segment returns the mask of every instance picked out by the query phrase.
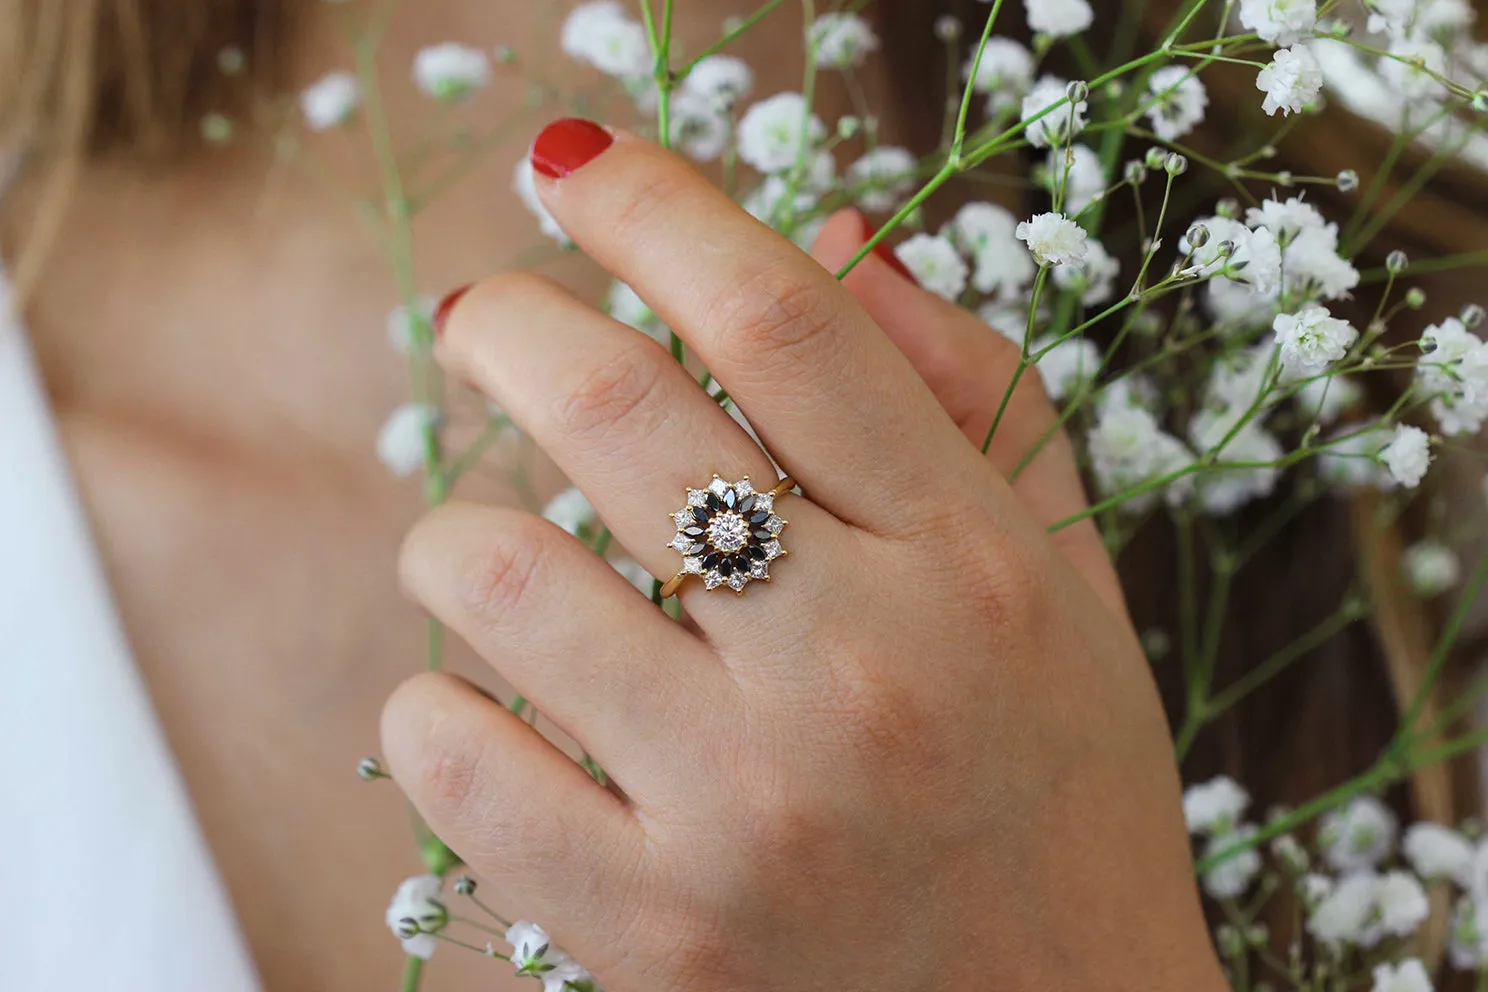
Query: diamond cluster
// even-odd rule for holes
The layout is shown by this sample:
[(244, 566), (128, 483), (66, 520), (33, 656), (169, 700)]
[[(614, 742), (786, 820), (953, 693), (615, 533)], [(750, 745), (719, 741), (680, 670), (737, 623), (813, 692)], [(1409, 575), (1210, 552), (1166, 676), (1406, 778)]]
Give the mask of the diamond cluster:
[(736, 483), (730, 483), (715, 475), (707, 489), (688, 489), (687, 507), (671, 515), (678, 531), (669, 545), (683, 555), (683, 573), (700, 575), (709, 590), (725, 585), (740, 595), (751, 580), (769, 580), (769, 563), (787, 554), (778, 537), (788, 522), (773, 512), (774, 493), (756, 493), (747, 477)]

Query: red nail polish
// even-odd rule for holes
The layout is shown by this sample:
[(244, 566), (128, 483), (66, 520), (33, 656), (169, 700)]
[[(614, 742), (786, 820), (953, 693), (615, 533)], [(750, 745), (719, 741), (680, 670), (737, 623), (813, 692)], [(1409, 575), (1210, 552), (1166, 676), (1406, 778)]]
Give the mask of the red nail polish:
[(596, 157), (613, 143), (613, 136), (606, 129), (590, 121), (577, 118), (568, 118), (553, 122), (539, 134), (531, 149), (531, 161), (535, 170), (552, 179), (564, 179)]
[[(918, 287), (918, 281), (895, 252), (892, 245), (887, 240), (880, 242), (873, 248), (872, 253), (897, 273)], [(862, 216), (862, 239), (866, 242), (876, 234), (877, 228), (873, 226), (866, 216)]]
[(452, 291), (443, 297), (435, 308), (432, 317), (433, 336), (437, 339), (442, 336), (446, 322), (455, 304), (471, 289), (471, 285), (466, 285)]

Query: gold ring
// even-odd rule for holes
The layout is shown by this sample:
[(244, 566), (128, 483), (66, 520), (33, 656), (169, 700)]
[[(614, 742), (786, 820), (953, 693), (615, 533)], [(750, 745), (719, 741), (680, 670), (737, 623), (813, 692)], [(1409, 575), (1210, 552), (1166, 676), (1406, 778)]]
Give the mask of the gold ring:
[(774, 513), (775, 500), (795, 489), (796, 482), (788, 476), (767, 492), (755, 492), (747, 476), (732, 484), (715, 474), (706, 489), (687, 489), (687, 505), (671, 515), (678, 532), (668, 546), (682, 554), (682, 568), (661, 588), (661, 598), (673, 597), (689, 575), (699, 575), (709, 591), (725, 586), (741, 596), (751, 581), (770, 581), (769, 564), (788, 553), (779, 541), (780, 534), (789, 522)]

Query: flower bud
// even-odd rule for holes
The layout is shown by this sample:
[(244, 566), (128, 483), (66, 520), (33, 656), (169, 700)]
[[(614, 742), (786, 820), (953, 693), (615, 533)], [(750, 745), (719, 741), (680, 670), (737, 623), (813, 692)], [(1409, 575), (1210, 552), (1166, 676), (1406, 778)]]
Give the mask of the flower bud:
[(1069, 83), (1066, 88), (1066, 95), (1072, 103), (1079, 103), (1087, 100), (1089, 95), (1089, 87), (1087, 82), (1077, 80)]
[(1185, 238), (1191, 248), (1196, 249), (1201, 248), (1208, 244), (1211, 236), (1209, 228), (1201, 223), (1194, 223), (1187, 231)]
[(1403, 250), (1397, 249), (1392, 251), (1387, 255), (1385, 263), (1386, 269), (1390, 274), (1397, 275), (1404, 271), (1409, 266), (1409, 259), (1407, 254)]
[(410, 939), (418, 935), (421, 931), (418, 921), (412, 917), (404, 917), (398, 921), (395, 932), (398, 937), (405, 940)]
[(464, 896), (469, 896), (473, 894), (477, 888), (477, 884), (476, 880), (466, 875), (461, 875), (454, 883), (453, 888), (456, 894)]
[(1124, 182), (1133, 185), (1140, 185), (1145, 182), (1149, 174), (1147, 166), (1142, 161), (1134, 159), (1126, 163), (1124, 171)]
[(1294, 176), (1291, 171), (1287, 170), (1277, 173), (1275, 180), (1278, 185), (1284, 188), (1289, 188), (1295, 185)]
[(1415, 310), (1421, 309), (1426, 304), (1426, 293), (1418, 287), (1413, 287), (1406, 293), (1405, 300), (1408, 307)]
[(1145, 158), (1146, 165), (1151, 169), (1156, 170), (1162, 168), (1167, 154), (1166, 150), (1157, 146), (1153, 146), (1148, 149)]
[(1225, 198), (1218, 201), (1216, 205), (1216, 215), (1229, 219), (1237, 219), (1241, 213), (1241, 207), (1237, 200), (1233, 198)]
[(365, 757), (358, 762), (357, 769), (358, 776), (365, 781), (388, 777), (377, 758), (371, 757)]
[(935, 23), (935, 34), (941, 40), (948, 43), (958, 40), (962, 33), (962, 22), (954, 16), (947, 15), (939, 18)]
[(1479, 90), (1472, 95), (1471, 104), (1475, 112), (1488, 114), (1488, 90)]
[(1473, 329), (1481, 325), (1488, 314), (1482, 306), (1477, 304), (1468, 304), (1461, 312), (1460, 319), (1466, 328)]
[(1344, 193), (1352, 193), (1358, 190), (1359, 184), (1359, 178), (1358, 174), (1355, 170), (1349, 169), (1341, 171), (1337, 174), (1336, 180), (1337, 188)]
[(231, 119), (221, 113), (213, 112), (203, 116), (200, 123), (200, 127), (202, 138), (207, 144), (220, 147), (229, 144), (233, 140), (235, 129)]
[(859, 117), (848, 115), (839, 119), (837, 127), (838, 136), (843, 140), (849, 140), (855, 137), (862, 129), (862, 123)]
[(1188, 170), (1189, 166), (1188, 158), (1175, 152), (1168, 155), (1164, 162), (1164, 169), (1168, 175), (1175, 177), (1184, 173)]
[(217, 52), (217, 65), (220, 72), (227, 76), (236, 76), (241, 74), (246, 64), (246, 58), (241, 48), (234, 46), (225, 46)]

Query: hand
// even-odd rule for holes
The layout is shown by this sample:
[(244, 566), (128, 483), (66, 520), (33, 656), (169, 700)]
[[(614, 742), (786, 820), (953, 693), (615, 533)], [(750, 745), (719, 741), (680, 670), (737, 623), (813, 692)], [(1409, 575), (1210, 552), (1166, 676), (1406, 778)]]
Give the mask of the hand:
[[(382, 733), (391, 770), (433, 829), (525, 917), (537, 920), (612, 992), (996, 989), (1223, 989), (1200, 913), (1167, 726), (1110, 566), (1090, 525), (1044, 532), (1085, 505), (1067, 443), (1056, 437), (1011, 487), (1004, 479), (1055, 419), (1030, 374), (985, 458), (978, 449), (1016, 362), (1016, 349), (974, 318), (918, 289), (874, 256), (843, 282), (740, 210), (677, 158), (635, 137), (566, 125), (538, 140), (540, 195), (559, 223), (590, 256), (638, 291), (711, 369), (806, 495), (782, 498), (790, 555), (741, 598), (690, 579), (681, 595), (700, 635), (668, 619), (585, 546), (545, 522), (514, 511), (455, 504), (432, 513), (407, 540), (402, 567), (407, 590), (462, 636), (608, 770), (619, 789), (606, 791), (522, 721), (453, 676), (417, 676), (388, 702)], [(678, 568), (669, 513), (714, 473), (769, 484), (772, 462), (663, 349), (534, 275), (504, 274), (475, 286), (448, 317), (440, 359), (506, 409), (589, 497), (618, 540), (662, 578)], [(822, 233), (817, 254), (834, 266), (862, 244), (861, 220), (844, 213)]]

